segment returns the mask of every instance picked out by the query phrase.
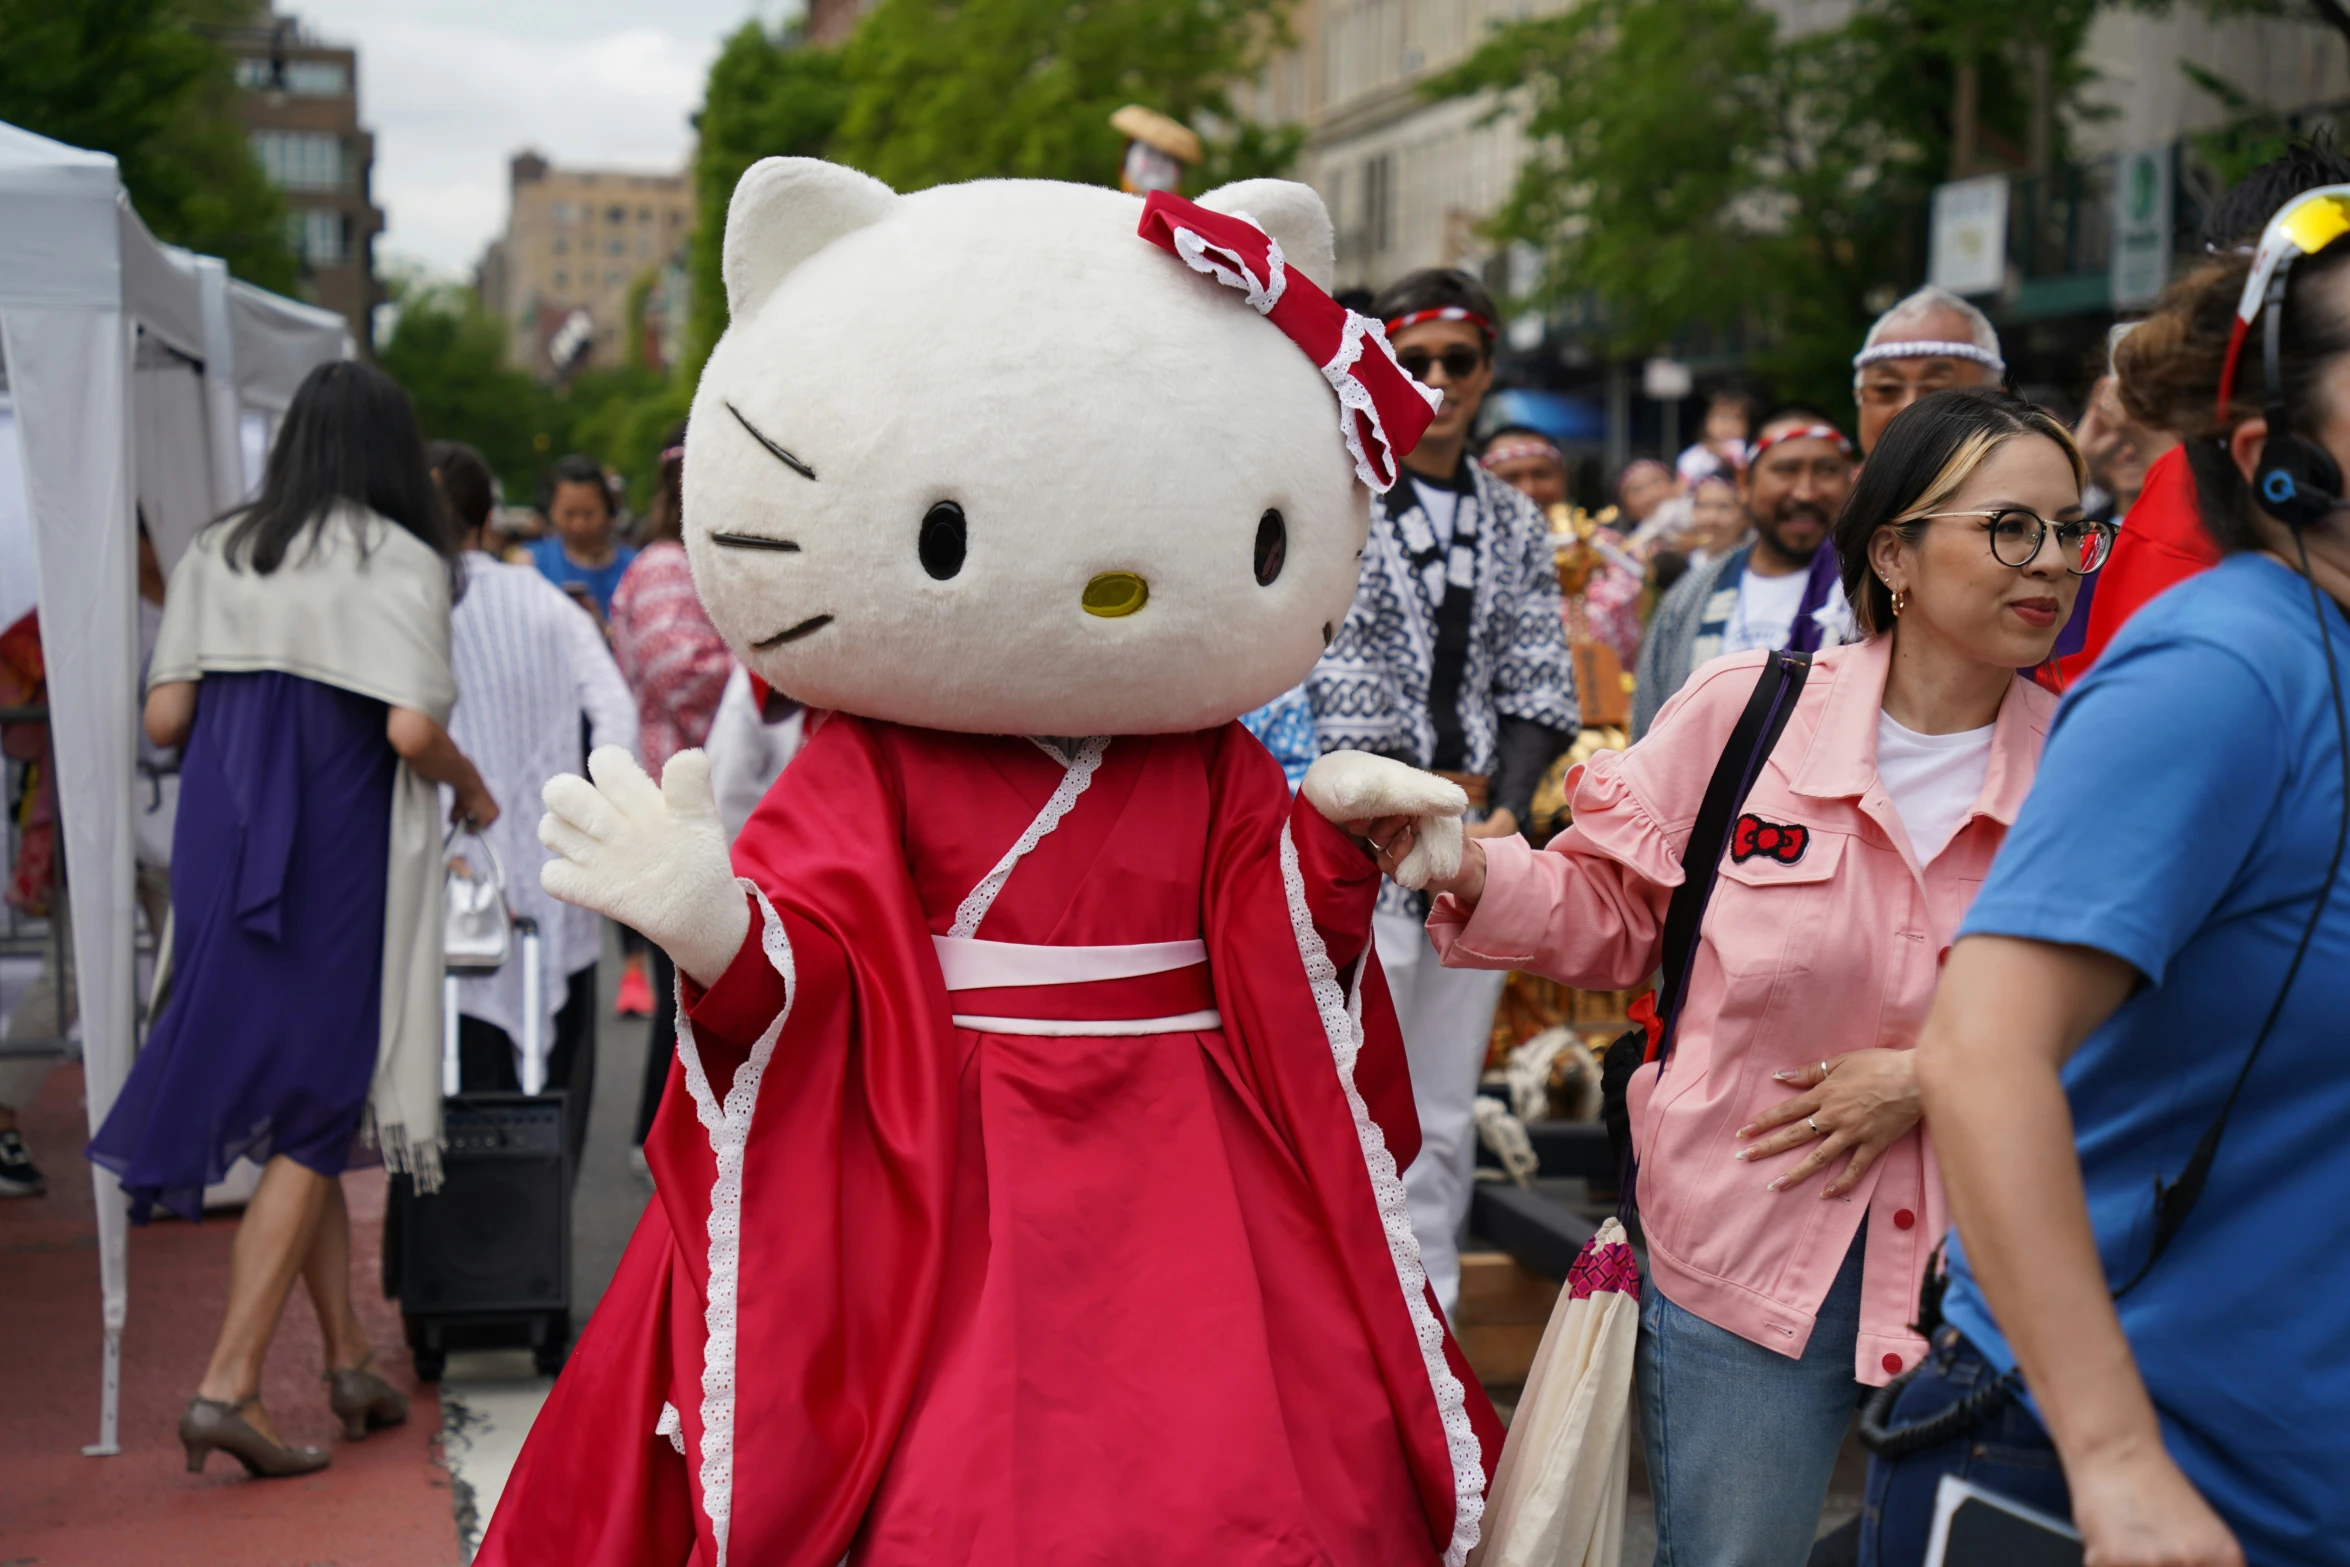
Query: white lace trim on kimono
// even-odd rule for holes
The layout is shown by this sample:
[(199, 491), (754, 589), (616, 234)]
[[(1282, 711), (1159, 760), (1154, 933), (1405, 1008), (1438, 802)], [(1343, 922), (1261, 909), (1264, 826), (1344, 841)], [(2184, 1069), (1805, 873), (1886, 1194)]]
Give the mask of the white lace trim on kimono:
[(1393, 1265), (1408, 1308), (1445, 1433), (1455, 1484), (1455, 1511), (1452, 1534), (1443, 1559), (1446, 1567), (1463, 1567), (1479, 1537), (1485, 1484), (1480, 1444), (1467, 1411), (1465, 1389), (1444, 1355), (1444, 1328), (1430, 1302), (1426, 1275), (1412, 1227), (1400, 1170), (1356, 1083), (1355, 1071), (1362, 1047), (1361, 977), (1367, 957), (1358, 960), (1349, 986), (1342, 990), (1337, 970), (1310, 916), (1296, 846), (1286, 823), (1280, 841), (1281, 871), (1293, 929), (1363, 1154)]
[(700, 1481), (703, 1507), (712, 1527), (716, 1567), (726, 1567), (730, 1530), (735, 1424), (736, 1311), (740, 1279), (744, 1156), (760, 1082), (796, 999), (796, 971), (787, 933), (765, 894), (747, 878), (737, 882), (756, 899), (762, 916), (761, 949), (785, 984), (785, 1004), (754, 1044), (721, 1105), (701, 1062), (681, 987), (678, 1000), (677, 1047), (687, 1086), (714, 1153), (717, 1174), (711, 1191), (708, 1224), (708, 1286), (702, 1380)]

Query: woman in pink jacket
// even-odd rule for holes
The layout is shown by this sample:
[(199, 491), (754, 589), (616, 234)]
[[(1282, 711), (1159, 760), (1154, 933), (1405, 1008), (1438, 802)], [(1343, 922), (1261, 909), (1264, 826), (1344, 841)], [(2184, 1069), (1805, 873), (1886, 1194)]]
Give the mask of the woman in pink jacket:
[[(1818, 654), (1787, 725), (1747, 796), (1705, 913), (1671, 1055), (1637, 1073), (1628, 1094), (1652, 1284), (1643, 1304), (1637, 1378), (1660, 1564), (1773, 1567), (1805, 1561), (1841, 1440), (1859, 1398), (1918, 1359), (1918, 1286), (1947, 1221), (1911, 1065), (1941, 959), (2029, 787), (2055, 700), (2022, 673), (2046, 659), (2084, 573), (2101, 563), (2112, 530), (2080, 520), (2081, 461), (2064, 428), (2034, 407), (1997, 390), (1962, 390), (1926, 398), (1892, 423), (1835, 525), (1833, 541), (1863, 641)], [(1534, 970), (1580, 988), (1637, 986), (1657, 971), (1666, 912), (1708, 780), (1770, 654), (1721, 658), (1696, 674), (1634, 750), (1598, 756), (1572, 782), (1573, 825), (1539, 853), (1515, 837), (1475, 842), (1430, 914), (1429, 931), (1447, 966)]]

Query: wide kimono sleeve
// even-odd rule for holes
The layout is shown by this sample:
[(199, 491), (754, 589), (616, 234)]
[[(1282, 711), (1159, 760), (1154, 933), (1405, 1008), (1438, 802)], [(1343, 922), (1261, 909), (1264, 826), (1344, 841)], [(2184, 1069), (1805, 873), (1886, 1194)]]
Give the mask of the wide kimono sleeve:
[(824, 725), (747, 823), (734, 854), (753, 919), (743, 949), (707, 993), (682, 985), (678, 1059), (645, 1149), (658, 1195), (523, 1450), (477, 1560), (495, 1567), (832, 1566), (843, 1558), (886, 1462), (910, 1397), (938, 1294), (955, 1139), (954, 1056), (944, 990), (902, 854), (903, 789), (873, 727), (837, 715)]
[(1379, 877), (1373, 862), (1302, 797), (1290, 798), (1277, 764), (1235, 724), (1209, 739), (1214, 798), (1202, 919), (1229, 1056), (1225, 1068), (1246, 1088), (1306, 1174), (1340, 1259), (1390, 1399), (1429, 1523), (1431, 1545), (1450, 1567), (1459, 1567), (1476, 1541), (1485, 1490), (1503, 1437), (1499, 1421), (1444, 1322), (1413, 1237), (1400, 1174), (1419, 1150), (1418, 1124), (1401, 1035), (1370, 935)]
[(1683, 875), (1680, 859), (1712, 772), (1753, 686), (1752, 675), (1767, 655), (1759, 652), (1715, 661), (1665, 706), (1651, 735), (1627, 751), (1601, 753), (1568, 775), (1573, 822), (1539, 852), (1517, 836), (1485, 841), (1487, 884), (1473, 911), (1447, 893), (1432, 908), (1427, 929), (1445, 967), (1529, 970), (1582, 989), (1621, 989), (1641, 984), (1659, 966), (1665, 913)]

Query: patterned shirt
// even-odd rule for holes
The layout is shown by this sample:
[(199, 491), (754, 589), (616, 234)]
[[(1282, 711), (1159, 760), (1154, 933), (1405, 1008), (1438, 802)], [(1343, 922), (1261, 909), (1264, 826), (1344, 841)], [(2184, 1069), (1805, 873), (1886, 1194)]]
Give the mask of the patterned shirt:
[(1348, 615), (1308, 680), (1321, 750), (1355, 748), (1430, 767), (1437, 747), (1437, 729), (1429, 709), (1439, 602), (1455, 587), (1473, 592), (1470, 633), (1458, 699), (1463, 771), (1489, 776), (1496, 770), (1499, 720), (1521, 718), (1569, 736), (1581, 727), (1563, 624), (1563, 603), (1546, 523), (1522, 494), (1470, 465), (1472, 489), (1459, 497), (1452, 547), (1423, 572), (1413, 572), (1411, 558), (1428, 550), (1434, 533), (1414, 487), (1404, 484), (1373, 501), (1358, 593)]
[(636, 697), (641, 718), (642, 758), (646, 771), (657, 780), (669, 756), (704, 743), (734, 661), (732, 654), (709, 620), (696, 593), (685, 548), (675, 541), (658, 541), (643, 548), (613, 594), (609, 622), (614, 654)]
[[(1457, 496), (1450, 541), (1440, 541), (1410, 480), (1371, 501), (1370, 524), (1355, 603), (1308, 680), (1320, 749), (1358, 748), (1429, 768), (1435, 760), (1439, 731), (1430, 711), (1440, 604), (1456, 590), (1471, 593), (1469, 634), (1457, 700), (1461, 771), (1491, 778), (1499, 765), (1501, 720), (1517, 718), (1569, 738), (1581, 728), (1564, 625), (1564, 604), (1546, 522), (1522, 493), (1470, 464), (1470, 488)], [(1415, 919), (1426, 917), (1426, 895), (1405, 891), (1390, 880), (1382, 883), (1378, 910)]]
[(1271, 753), (1282, 768), (1293, 793), (1300, 787), (1305, 773), (1318, 751), (1314, 714), (1307, 688), (1301, 684), (1262, 706), (1242, 715), (1239, 720)]

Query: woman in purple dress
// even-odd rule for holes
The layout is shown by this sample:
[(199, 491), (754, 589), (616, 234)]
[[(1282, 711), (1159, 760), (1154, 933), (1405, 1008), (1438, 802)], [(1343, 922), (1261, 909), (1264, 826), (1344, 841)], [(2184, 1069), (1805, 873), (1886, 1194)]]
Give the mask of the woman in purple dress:
[(351, 1305), (349, 1220), (339, 1179), (363, 1133), (429, 1190), (438, 1175), (438, 994), (442, 870), (434, 784), (453, 788), (457, 813), (486, 826), (498, 808), (443, 726), (456, 697), (447, 652), (458, 559), (406, 394), (378, 371), (347, 361), (313, 371), (289, 408), (258, 499), (201, 533), (174, 571), (151, 669), (144, 727), (158, 745), (184, 745), (181, 803), (174, 840), (174, 991), (88, 1154), (118, 1175), (139, 1222), (158, 1204), (197, 1220), (204, 1189), (242, 1155), (264, 1166), (235, 1238), (226, 1313), (210, 1364), (179, 1428), (191, 1471), (218, 1447), (259, 1477), (307, 1473), (328, 1463), (325, 1451), (284, 1446), (257, 1400), (264, 1355), (296, 1276), (305, 1281), (323, 1329), (330, 1403), (352, 1439), (405, 1417), (405, 1398), (368, 1368), (372, 1349)]

